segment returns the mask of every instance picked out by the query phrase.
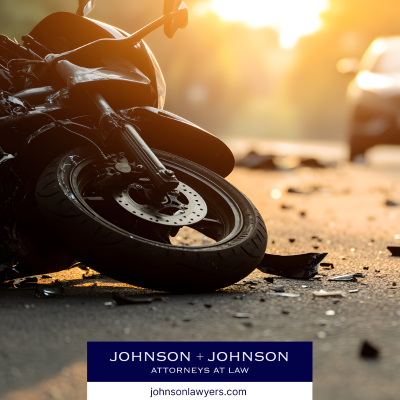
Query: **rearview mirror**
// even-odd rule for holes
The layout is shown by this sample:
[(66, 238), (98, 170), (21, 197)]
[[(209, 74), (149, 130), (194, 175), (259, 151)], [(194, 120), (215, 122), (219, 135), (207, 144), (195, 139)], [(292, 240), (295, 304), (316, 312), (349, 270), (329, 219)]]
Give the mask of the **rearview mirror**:
[(76, 14), (80, 16), (85, 16), (89, 14), (93, 9), (94, 8), (95, 0), (79, 0), (79, 5)]
[(164, 15), (170, 12), (176, 12), (176, 16), (171, 20), (164, 25), (164, 33), (168, 38), (172, 38), (178, 29), (183, 29), (187, 27), (188, 21), (188, 10), (185, 4), (182, 0), (164, 0)]

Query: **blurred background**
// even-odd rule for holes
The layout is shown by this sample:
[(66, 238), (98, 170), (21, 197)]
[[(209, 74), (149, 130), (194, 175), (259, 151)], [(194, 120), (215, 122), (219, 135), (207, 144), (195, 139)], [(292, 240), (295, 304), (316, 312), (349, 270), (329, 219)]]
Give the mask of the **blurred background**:
[[(320, 140), (344, 142), (347, 133), (345, 103), (346, 87), (355, 75), (338, 73), (336, 66), (339, 60), (348, 57), (360, 58), (376, 36), (400, 35), (400, 0), (242, 0), (186, 0), (190, 13), (190, 21), (186, 30), (178, 32), (172, 40), (166, 38), (160, 30), (151, 34), (146, 40), (159, 62), (167, 83), (167, 97), (165, 109), (184, 117), (222, 138), (254, 138), (270, 140)], [(56, 11), (76, 11), (77, 0), (0, 0), (0, 32), (21, 42), (21, 36), (27, 33), (45, 16)], [(131, 33), (161, 15), (163, 0), (97, 0), (95, 9), (89, 16), (116, 26)]]

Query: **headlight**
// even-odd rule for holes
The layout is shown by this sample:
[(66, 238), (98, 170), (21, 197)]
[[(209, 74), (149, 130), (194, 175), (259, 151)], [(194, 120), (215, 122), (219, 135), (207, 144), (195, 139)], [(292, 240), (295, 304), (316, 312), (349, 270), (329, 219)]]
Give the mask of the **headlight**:
[(142, 40), (143, 43), (146, 49), (153, 64), (155, 72), (157, 88), (158, 96), (158, 106), (159, 110), (164, 108), (166, 93), (166, 85), (162, 72), (156, 59), (152, 52), (145, 42)]

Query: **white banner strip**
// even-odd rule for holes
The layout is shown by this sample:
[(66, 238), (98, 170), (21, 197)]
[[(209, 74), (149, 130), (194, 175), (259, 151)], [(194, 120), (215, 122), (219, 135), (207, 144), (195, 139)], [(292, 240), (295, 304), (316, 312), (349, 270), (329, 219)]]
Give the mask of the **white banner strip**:
[(263, 400), (267, 399), (292, 400), (312, 400), (312, 382), (247, 382), (243, 383), (237, 382), (223, 382), (219, 383), (209, 382), (196, 382), (192, 383), (172, 382), (157, 382), (153, 383), (145, 382), (88, 382), (87, 389), (87, 400), (107, 400), (114, 399), (133, 400), (180, 399), (202, 399), (209, 398), (213, 399), (222, 398), (240, 398), (246, 400)]

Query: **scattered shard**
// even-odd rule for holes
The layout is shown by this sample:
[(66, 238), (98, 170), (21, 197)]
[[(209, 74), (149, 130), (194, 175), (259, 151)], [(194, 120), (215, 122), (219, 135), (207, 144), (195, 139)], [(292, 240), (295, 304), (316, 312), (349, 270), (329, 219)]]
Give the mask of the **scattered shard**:
[(128, 296), (124, 296), (116, 293), (112, 295), (113, 300), (120, 306), (125, 305), (146, 304), (153, 303), (151, 302), (157, 301), (161, 301), (165, 302), (167, 300), (163, 297), (152, 297)]
[(284, 297), (299, 297), (300, 295), (301, 294), (289, 293), (283, 293), (276, 292), (272, 293), (267, 293), (268, 295), (272, 295)]
[(49, 284), (38, 284), (36, 287), (36, 297), (39, 298), (49, 298), (60, 297), (64, 296), (65, 292), (62, 283), (58, 280), (55, 281)]
[(283, 286), (270, 286), (269, 289), (275, 292), (285, 292), (285, 290)]
[(234, 317), (239, 318), (252, 318), (253, 316), (252, 314), (246, 313), (237, 313), (233, 315)]
[(388, 246), (387, 249), (391, 252), (392, 256), (399, 257), (400, 255), (400, 247), (398, 246)]
[(329, 291), (329, 292), (322, 290), (318, 291), (313, 291), (312, 293), (314, 297), (325, 298), (346, 298), (347, 296), (347, 294), (345, 292), (341, 291)]
[(285, 277), (303, 279), (307, 280), (314, 277), (318, 272), (318, 268), (321, 262), (327, 255), (327, 253), (307, 253), (295, 255), (275, 255), (266, 253), (258, 268), (262, 272)]
[(400, 203), (392, 201), (393, 200), (387, 200), (385, 204), (387, 205), (385, 206), (400, 206)]
[(346, 281), (357, 282), (356, 277), (364, 277), (364, 275), (360, 273), (353, 273), (355, 274), (351, 274), (339, 276), (329, 278), (328, 281)]
[(367, 341), (364, 341), (361, 346), (360, 353), (360, 357), (364, 358), (368, 358), (375, 359), (379, 357), (379, 350), (377, 349), (371, 344)]

